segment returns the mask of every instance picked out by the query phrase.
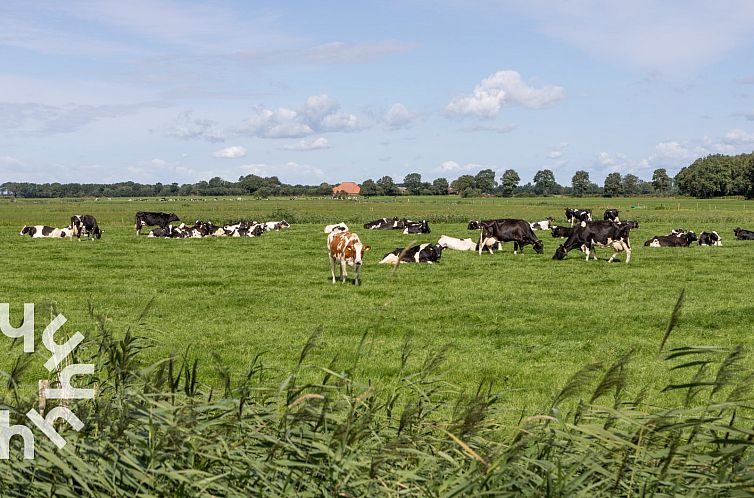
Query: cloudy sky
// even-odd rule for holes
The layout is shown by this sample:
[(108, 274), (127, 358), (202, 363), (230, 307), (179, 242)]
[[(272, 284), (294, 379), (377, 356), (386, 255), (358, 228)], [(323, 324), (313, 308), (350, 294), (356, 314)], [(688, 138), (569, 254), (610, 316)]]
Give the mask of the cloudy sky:
[(630, 0), (411, 0), (290, 2), (121, 0), (115, 1), (2, 1), (0, 13), (0, 181), (111, 182), (125, 180), (186, 183), (217, 176), (233, 180), (244, 174), (277, 175), (285, 182), (314, 184), (390, 176), (400, 181), (409, 172), (420, 172), (426, 181), (441, 176), (451, 179), (484, 168), (517, 170), (525, 183), (540, 169), (552, 168), (558, 181), (568, 185), (574, 171), (585, 168), (598, 183), (612, 170), (648, 178), (656, 167), (665, 167), (673, 174), (699, 156), (714, 153), (730, 154), (754, 151), (754, 2), (747, 0)]

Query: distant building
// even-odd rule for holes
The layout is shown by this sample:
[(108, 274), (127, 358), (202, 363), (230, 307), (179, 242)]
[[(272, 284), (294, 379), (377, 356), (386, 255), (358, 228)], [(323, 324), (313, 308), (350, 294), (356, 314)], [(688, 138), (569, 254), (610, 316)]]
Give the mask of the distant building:
[(357, 184), (353, 182), (342, 182), (342, 183), (333, 187), (332, 192), (333, 197), (344, 196), (358, 196), (362, 188)]

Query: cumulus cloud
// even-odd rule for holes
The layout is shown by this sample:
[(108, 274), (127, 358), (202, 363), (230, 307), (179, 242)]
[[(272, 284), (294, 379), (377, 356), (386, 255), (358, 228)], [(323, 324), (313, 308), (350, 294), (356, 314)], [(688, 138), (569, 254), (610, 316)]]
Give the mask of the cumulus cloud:
[(191, 109), (183, 112), (171, 123), (164, 127), (162, 131), (164, 135), (187, 140), (194, 139), (202, 139), (212, 143), (223, 142), (225, 139), (225, 133), (216, 122), (211, 120), (194, 118)]
[(546, 156), (550, 159), (559, 159), (564, 155), (565, 151), (569, 144), (568, 142), (561, 142), (558, 144), (554, 145), (549, 148), (549, 151)]
[(724, 135), (723, 140), (724, 143), (732, 145), (745, 145), (754, 143), (754, 132), (750, 133), (740, 129), (734, 129), (729, 131)]
[(467, 163), (462, 165), (454, 160), (449, 160), (442, 163), (437, 169), (442, 172), (459, 172), (474, 171), (483, 169), (485, 168), (481, 165), (473, 163)]
[(296, 143), (295, 144), (287, 145), (283, 147), (286, 150), (297, 151), (306, 151), (332, 148), (328, 141), (325, 137), (317, 137), (315, 138), (303, 139)]
[(238, 146), (233, 146), (221, 149), (214, 152), (212, 155), (217, 158), (236, 158), (245, 157), (247, 153), (246, 147)]
[(390, 129), (397, 129), (409, 126), (416, 118), (416, 114), (408, 110), (405, 105), (398, 103), (394, 103), (384, 116), (383, 121), (386, 127)]
[(448, 116), (472, 116), (480, 118), (491, 118), (496, 116), (505, 104), (516, 104), (533, 109), (540, 109), (551, 105), (565, 97), (563, 87), (555, 86), (545, 86), (538, 89), (525, 83), (517, 71), (503, 70), (495, 73), (484, 79), (476, 86), (471, 94), (454, 97), (446, 107), (445, 111)]
[(265, 138), (300, 138), (322, 132), (348, 132), (355, 131), (365, 128), (365, 124), (356, 116), (352, 114), (338, 112), (340, 107), (337, 101), (327, 95), (310, 96), (301, 108), (296, 110), (285, 107), (270, 109), (264, 106), (255, 107), (255, 114), (243, 122), (236, 132), (240, 134)]

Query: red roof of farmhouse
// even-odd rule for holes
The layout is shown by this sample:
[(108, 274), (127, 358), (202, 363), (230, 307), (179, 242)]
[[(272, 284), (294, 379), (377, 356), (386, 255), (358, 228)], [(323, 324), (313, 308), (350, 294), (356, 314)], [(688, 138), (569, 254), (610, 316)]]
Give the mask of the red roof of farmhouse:
[(360, 193), (361, 187), (354, 182), (342, 182), (342, 183), (333, 187), (333, 193), (344, 192), (350, 195), (356, 195)]

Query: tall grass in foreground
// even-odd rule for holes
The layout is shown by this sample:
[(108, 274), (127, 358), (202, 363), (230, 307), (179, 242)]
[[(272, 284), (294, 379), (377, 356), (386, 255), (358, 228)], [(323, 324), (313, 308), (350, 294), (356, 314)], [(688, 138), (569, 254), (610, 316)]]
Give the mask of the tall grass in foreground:
[[(372, 386), (353, 377), (357, 362), (369, 360), (361, 355), (351, 368), (319, 367), (320, 382), (300, 384), (301, 373), (310, 368), (306, 356), (316, 347), (317, 331), (302, 348), (297, 367), (285, 377), (271, 376), (258, 355), (241, 378), (233, 378), (218, 360), (219, 391), (207, 388), (197, 376), (197, 363), (188, 356), (142, 365), (139, 351), (149, 345), (130, 328), (117, 338), (104, 319), (89, 311), (98, 331), (78, 361), (96, 363), (97, 399), (72, 406), (86, 425), (80, 434), (59, 428), (69, 444), (60, 452), (38, 434), (36, 460), (21, 460), (20, 444), (13, 444), (11, 461), (0, 462), (0, 497), (155, 496), (522, 496), (746, 496), (754, 494), (753, 425), (750, 409), (752, 374), (745, 366), (742, 348), (680, 347), (664, 350), (682, 309), (680, 298), (659, 349), (675, 380), (657, 395), (670, 396), (672, 409), (657, 408), (644, 402), (652, 393), (639, 388), (640, 395), (628, 397), (630, 353), (607, 365), (589, 364), (567, 380), (548, 408), (521, 419), (513, 435), (495, 421), (505, 395), (486, 383), (471, 393), (458, 392), (437, 374), (447, 350), (428, 352), (419, 368), (409, 369), (409, 358), (416, 353), (407, 341), (401, 353), (400, 381), (391, 387)], [(38, 400), (21, 396), (16, 385), (28, 361), (16, 343), (20, 359), (6, 376), (0, 409), (11, 409), (17, 423)]]

